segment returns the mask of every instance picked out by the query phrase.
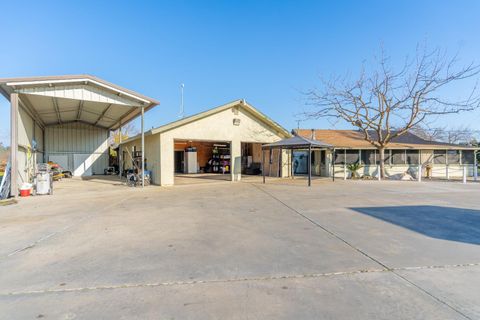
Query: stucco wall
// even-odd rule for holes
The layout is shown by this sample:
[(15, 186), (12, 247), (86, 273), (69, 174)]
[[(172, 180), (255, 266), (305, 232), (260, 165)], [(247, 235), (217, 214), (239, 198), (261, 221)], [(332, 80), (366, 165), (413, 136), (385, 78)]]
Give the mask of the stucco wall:
[[(160, 164), (162, 169), (161, 178), (161, 185), (172, 185), (174, 182), (174, 139), (191, 140), (196, 140), (219, 141), (231, 143), (232, 182), (241, 179), (241, 142), (260, 143), (265, 143), (274, 142), (284, 138), (278, 133), (274, 132), (271, 128), (259, 121), (249, 113), (243, 109), (234, 107), (182, 126), (160, 134)], [(234, 119), (240, 119), (240, 125), (234, 125)]]
[[(145, 136), (145, 150), (149, 165), (149, 169), (154, 171), (153, 176), (153, 180), (155, 184), (166, 185), (174, 185), (174, 140), (183, 140), (221, 142), (226, 142), (231, 144), (232, 168), (232, 180), (235, 181), (241, 179), (241, 142), (258, 143), (268, 143), (277, 141), (284, 138), (283, 133), (276, 132), (271, 128), (253, 116), (247, 111), (241, 108), (234, 107), (198, 120), (193, 121), (171, 130), (151, 135)], [(131, 149), (133, 145), (137, 145), (137, 150), (141, 150), (140, 145), (140, 138), (135, 140), (122, 144), (121, 149), (127, 148)], [(239, 125), (234, 125), (234, 119), (240, 119)], [(282, 170), (288, 172), (288, 168)]]
[[(152, 170), (152, 183), (155, 184), (160, 185), (161, 181), (160, 180), (160, 134), (150, 135), (145, 136), (145, 156), (147, 163), (147, 170)], [(132, 159), (131, 159), (133, 147), (135, 146), (137, 151), (141, 151), (141, 139), (137, 139), (121, 145), (120, 150), (120, 154), (122, 157), (122, 161), (125, 165), (124, 168), (132, 168)], [(125, 154), (125, 157), (122, 156)]]

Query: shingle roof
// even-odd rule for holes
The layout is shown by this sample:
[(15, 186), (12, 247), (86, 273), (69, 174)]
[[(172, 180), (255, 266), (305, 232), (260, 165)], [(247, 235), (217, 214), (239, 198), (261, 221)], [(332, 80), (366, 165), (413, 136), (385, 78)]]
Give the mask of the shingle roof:
[[(364, 139), (364, 135), (361, 131), (353, 130), (332, 130), (316, 129), (312, 131), (312, 129), (297, 129), (296, 131), (298, 135), (311, 139), (315, 139), (334, 146), (336, 148), (359, 149), (374, 149), (374, 146)], [(434, 141), (430, 141), (423, 139), (412, 133), (408, 132), (394, 139), (388, 146), (389, 149), (478, 149), (470, 146), (451, 144)], [(371, 137), (375, 137), (374, 132)]]

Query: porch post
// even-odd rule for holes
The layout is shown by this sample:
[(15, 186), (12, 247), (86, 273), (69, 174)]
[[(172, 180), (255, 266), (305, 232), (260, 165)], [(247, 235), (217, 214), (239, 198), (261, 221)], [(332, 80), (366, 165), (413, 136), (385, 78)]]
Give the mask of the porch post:
[(13, 93), (10, 95), (11, 111), (10, 124), (11, 128), (10, 147), (10, 176), (11, 180), (10, 185), (10, 194), (13, 198), (18, 196), (18, 185), (17, 187), (18, 179), (18, 167), (17, 163), (18, 159), (18, 132), (17, 128), (18, 120), (18, 111), (19, 99), (17, 93)]
[(291, 178), (294, 179), (294, 168), (293, 163), (294, 165), (293, 153), (293, 149), (290, 149), (290, 166), (291, 174)]
[(311, 184), (311, 160), (312, 156), (311, 143), (309, 146), (308, 164), (308, 185), (310, 188)]
[(473, 171), (474, 181), (477, 181), (478, 177), (477, 159), (477, 150), (474, 150), (474, 164)]
[(334, 183), (335, 179), (335, 158), (334, 160), (335, 154), (335, 149), (333, 149), (331, 155), (331, 159), (332, 175), (332, 180)]
[(142, 180), (142, 188), (144, 188), (145, 163), (145, 153), (144, 134), (144, 107), (142, 107), (141, 110), (141, 155), (142, 156), (141, 161), (141, 168), (142, 172), (141, 174)]
[(263, 182), (265, 185), (265, 166), (264, 168), (265, 162), (265, 151), (262, 147), (262, 172)]
[(122, 127), (120, 122), (119, 131), (119, 140), (118, 155), (119, 174), (120, 180), (122, 176), (122, 172), (123, 162), (121, 149), (122, 137)]

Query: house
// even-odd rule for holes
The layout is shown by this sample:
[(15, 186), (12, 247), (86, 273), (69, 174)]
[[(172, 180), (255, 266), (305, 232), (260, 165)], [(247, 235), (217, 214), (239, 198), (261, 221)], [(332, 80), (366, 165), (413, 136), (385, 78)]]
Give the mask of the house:
[[(468, 146), (425, 140), (412, 133), (408, 132), (392, 140), (385, 151), (385, 170), (387, 175), (393, 175), (406, 172), (416, 176), (420, 165), (422, 169), (422, 176), (428, 176), (441, 178), (462, 177), (465, 167), (468, 176), (476, 175), (476, 158), (475, 153), (478, 148)], [(376, 176), (378, 171), (379, 155), (376, 147), (365, 140), (362, 132), (354, 130), (340, 130), (298, 129), (293, 132), (305, 138), (320, 141), (333, 146), (334, 150), (315, 151), (312, 157), (312, 173), (319, 176), (332, 176), (334, 170), (336, 176), (341, 177), (348, 173), (346, 165), (356, 163), (360, 163), (363, 167), (358, 171), (362, 175)], [(304, 173), (306, 166), (306, 160), (305, 151), (297, 151), (293, 157), (297, 160), (299, 171), (295, 173)]]
[[(236, 181), (240, 180), (242, 174), (260, 172), (260, 166), (262, 155), (262, 144), (274, 142), (291, 136), (290, 132), (285, 129), (262, 113), (244, 100), (237, 100), (206, 111), (150, 130), (145, 133), (144, 149), (146, 165), (146, 170), (151, 171), (153, 184), (165, 186), (174, 185), (176, 175), (190, 174), (198, 177), (203, 174), (217, 174), (227, 180)], [(132, 168), (132, 163), (139, 169), (139, 161), (142, 148), (140, 135), (124, 140), (119, 146), (120, 164), (121, 171)], [(289, 171), (288, 165), (281, 165), (286, 162), (286, 152), (272, 154), (272, 158), (268, 160), (269, 166), (265, 168), (271, 176), (287, 176)]]

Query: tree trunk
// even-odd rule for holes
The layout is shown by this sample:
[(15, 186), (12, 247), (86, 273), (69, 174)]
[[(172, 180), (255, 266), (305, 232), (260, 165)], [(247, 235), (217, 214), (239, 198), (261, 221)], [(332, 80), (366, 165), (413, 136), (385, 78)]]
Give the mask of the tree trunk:
[(379, 147), (378, 149), (379, 153), (379, 157), (380, 173), (381, 178), (384, 179), (385, 177), (385, 148), (383, 147)]

